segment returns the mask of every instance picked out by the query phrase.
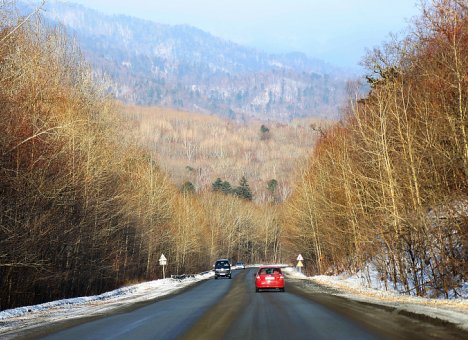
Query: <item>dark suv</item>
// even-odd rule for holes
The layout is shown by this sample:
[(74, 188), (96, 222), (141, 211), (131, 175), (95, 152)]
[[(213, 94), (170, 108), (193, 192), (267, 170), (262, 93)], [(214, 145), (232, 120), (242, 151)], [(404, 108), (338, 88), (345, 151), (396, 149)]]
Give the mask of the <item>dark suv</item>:
[(215, 279), (217, 279), (220, 277), (227, 277), (230, 279), (232, 278), (231, 273), (231, 265), (228, 259), (220, 259), (215, 262), (214, 267), (215, 275)]

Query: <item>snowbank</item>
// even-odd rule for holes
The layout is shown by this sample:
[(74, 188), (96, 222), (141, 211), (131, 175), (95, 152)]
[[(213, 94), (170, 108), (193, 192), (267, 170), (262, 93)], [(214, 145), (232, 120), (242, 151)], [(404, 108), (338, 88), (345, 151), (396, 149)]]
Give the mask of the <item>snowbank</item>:
[(421, 314), (447, 321), (455, 324), (463, 329), (468, 330), (468, 286), (467, 282), (458, 292), (462, 294), (462, 298), (444, 299), (439, 299), (427, 298), (404, 295), (393, 289), (386, 291), (382, 285), (377, 283), (372, 287), (368, 287), (368, 280), (364, 280), (359, 274), (353, 275), (342, 274), (337, 276), (327, 276), (323, 275), (308, 277), (303, 274), (299, 273), (293, 268), (284, 268), (284, 271), (289, 277), (301, 280), (307, 280), (320, 285), (332, 288), (337, 291), (336, 295), (360, 301), (388, 306), (401, 310), (417, 314)]
[(52, 322), (68, 319), (100, 314), (117, 308), (125, 304), (151, 300), (160, 297), (173, 293), (181, 289), (200, 281), (208, 279), (213, 277), (213, 272), (207, 272), (185, 278), (182, 280), (169, 278), (142, 283), (120, 288), (115, 290), (98, 295), (66, 299), (54, 301), (37, 305), (21, 307), (7, 310), (0, 312), (0, 334), (13, 330), (18, 330), (33, 327), (43, 323)]

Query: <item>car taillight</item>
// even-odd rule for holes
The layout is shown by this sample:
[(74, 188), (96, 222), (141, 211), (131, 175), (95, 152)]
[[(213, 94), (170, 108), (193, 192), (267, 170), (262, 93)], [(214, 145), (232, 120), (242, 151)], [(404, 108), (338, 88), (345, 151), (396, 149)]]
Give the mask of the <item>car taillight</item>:
[(258, 276), (257, 274), (256, 279), (259, 280), (260, 278), (259, 274)]
[(284, 279), (284, 276), (282, 275), (280, 275), (280, 279)]

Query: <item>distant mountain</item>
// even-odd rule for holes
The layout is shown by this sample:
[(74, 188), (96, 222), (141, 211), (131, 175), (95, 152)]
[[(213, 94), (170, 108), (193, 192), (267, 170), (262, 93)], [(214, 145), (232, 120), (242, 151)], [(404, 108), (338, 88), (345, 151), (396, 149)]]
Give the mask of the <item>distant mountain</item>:
[[(304, 116), (334, 116), (344, 97), (345, 80), (339, 71), (321, 61), (309, 58), (301, 53), (271, 55), (218, 38), (196, 28), (184, 25), (170, 26), (121, 15), (109, 16), (76, 4), (48, 1), (42, 14), (49, 22), (63, 24), (69, 33), (77, 38), (85, 54), (93, 66), (109, 75), (112, 83), (109, 89), (117, 98), (125, 102), (143, 105), (159, 105), (194, 111), (212, 113), (238, 119), (253, 118), (283, 120)], [(22, 10), (26, 12), (32, 9), (31, 5), (21, 2)]]

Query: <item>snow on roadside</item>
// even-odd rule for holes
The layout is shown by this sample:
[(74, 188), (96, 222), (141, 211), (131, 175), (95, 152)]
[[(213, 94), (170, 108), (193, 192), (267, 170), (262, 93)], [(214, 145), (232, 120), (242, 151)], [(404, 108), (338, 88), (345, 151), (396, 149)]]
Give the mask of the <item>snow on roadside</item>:
[(359, 301), (384, 305), (416, 314), (420, 314), (450, 322), (465, 330), (468, 330), (468, 300), (465, 294), (468, 288), (466, 282), (461, 290), (466, 297), (446, 300), (441, 299), (427, 298), (404, 295), (394, 290), (386, 291), (382, 289), (372, 288), (368, 288), (359, 276), (355, 275), (347, 275), (329, 276), (323, 275), (308, 277), (302, 273), (298, 273), (294, 268), (284, 268), (284, 272), (290, 277), (297, 279), (310, 281), (317, 284), (331, 288), (339, 292), (334, 294), (340, 296)]
[(73, 298), (54, 301), (37, 305), (21, 307), (2, 311), (0, 313), (0, 335), (15, 330), (22, 330), (30, 328), (46, 323), (69, 319), (101, 314), (123, 306), (127, 304), (151, 300), (160, 297), (173, 293), (181, 289), (199, 282), (213, 277), (213, 272), (208, 272), (188, 277), (182, 280), (167, 278), (124, 287), (108, 292), (99, 295)]

